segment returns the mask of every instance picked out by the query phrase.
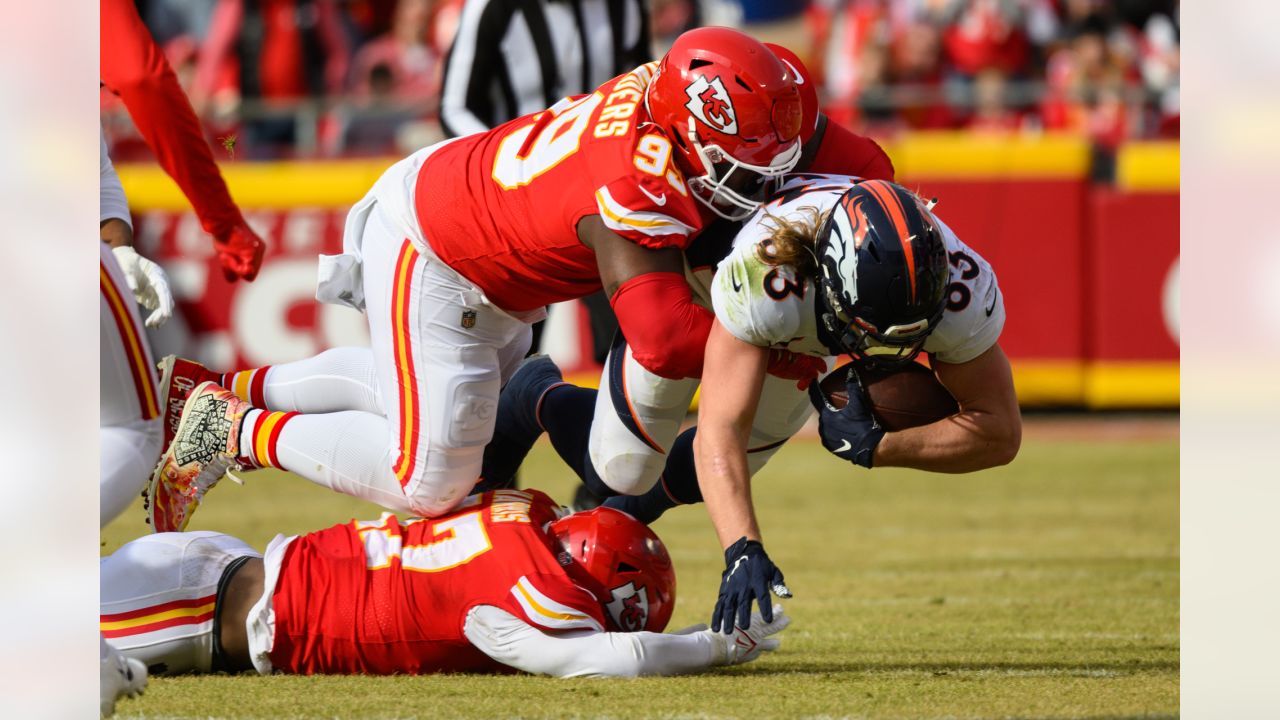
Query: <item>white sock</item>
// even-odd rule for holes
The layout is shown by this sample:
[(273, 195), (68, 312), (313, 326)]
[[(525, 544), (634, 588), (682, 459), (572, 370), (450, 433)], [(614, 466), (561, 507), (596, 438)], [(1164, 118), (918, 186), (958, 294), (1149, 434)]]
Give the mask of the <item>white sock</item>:
[(295, 362), (271, 366), (265, 380), (264, 392), (265, 406), (271, 410), (322, 413), (355, 410), (381, 415), (385, 414), (380, 401), (372, 351), (368, 348), (345, 347), (331, 349), (310, 358)]
[(392, 469), (392, 459), (395, 452), (390, 446), (387, 418), (370, 413), (350, 411), (292, 417), (279, 433), (274, 449), (282, 467), (321, 486), (374, 503), (400, 513), (413, 512)]

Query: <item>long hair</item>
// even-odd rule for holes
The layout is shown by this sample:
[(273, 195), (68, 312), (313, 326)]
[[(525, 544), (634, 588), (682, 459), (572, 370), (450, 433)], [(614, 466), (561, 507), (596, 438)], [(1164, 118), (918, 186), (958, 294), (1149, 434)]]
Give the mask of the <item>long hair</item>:
[(815, 249), (818, 233), (830, 212), (824, 213), (812, 206), (804, 206), (798, 209), (798, 217), (791, 219), (782, 218), (765, 211), (764, 226), (770, 233), (769, 237), (757, 245), (756, 252), (760, 260), (772, 265), (789, 265), (795, 268), (800, 276), (813, 277), (819, 272)]

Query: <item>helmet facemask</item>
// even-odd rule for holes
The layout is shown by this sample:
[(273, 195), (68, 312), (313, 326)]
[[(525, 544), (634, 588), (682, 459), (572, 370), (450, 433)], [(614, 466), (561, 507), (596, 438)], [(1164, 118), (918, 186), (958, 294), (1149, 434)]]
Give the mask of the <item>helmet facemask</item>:
[(795, 79), (786, 65), (754, 38), (729, 28), (706, 27), (682, 33), (658, 65), (657, 72), (646, 88), (644, 103), (650, 117), (673, 143), (673, 154), (694, 196), (718, 216), (732, 220), (742, 220), (762, 205), (764, 182), (793, 171), (803, 150), (799, 139), (804, 110)]
[[(755, 165), (736, 159), (718, 145), (714, 144), (705, 145), (699, 140), (694, 118), (689, 118), (687, 139), (705, 170), (704, 174), (688, 178), (688, 184), (695, 197), (720, 217), (735, 221), (744, 219), (760, 207), (764, 181), (785, 175), (794, 169), (801, 156), (801, 144), (797, 138), (774, 157), (769, 166)], [(752, 173), (757, 176), (756, 191), (749, 197), (734, 189), (731, 184), (741, 178), (743, 173)]]
[(883, 369), (899, 367), (913, 361), (922, 349), (929, 336), (940, 321), (945, 304), (940, 305), (933, 316), (910, 323), (891, 326), (881, 331), (865, 319), (855, 316), (849, 319), (834, 293), (823, 287), (822, 297), (827, 307), (821, 317), (828, 335), (836, 347), (828, 348), (847, 354), (865, 366)]

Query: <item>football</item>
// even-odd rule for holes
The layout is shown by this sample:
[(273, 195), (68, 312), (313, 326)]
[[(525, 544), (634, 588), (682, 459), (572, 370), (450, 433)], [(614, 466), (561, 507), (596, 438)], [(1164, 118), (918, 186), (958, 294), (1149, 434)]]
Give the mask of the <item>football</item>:
[(892, 432), (931, 423), (954, 414), (959, 409), (955, 400), (930, 369), (918, 363), (910, 363), (902, 368), (886, 371), (847, 365), (828, 375), (821, 383), (822, 390), (834, 407), (841, 408), (847, 404), (846, 369), (853, 367), (867, 392), (872, 411), (883, 427)]

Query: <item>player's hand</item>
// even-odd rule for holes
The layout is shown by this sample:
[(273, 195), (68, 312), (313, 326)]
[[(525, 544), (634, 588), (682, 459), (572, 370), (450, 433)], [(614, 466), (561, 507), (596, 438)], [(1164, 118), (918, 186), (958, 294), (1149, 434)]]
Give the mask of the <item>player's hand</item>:
[(265, 242), (251, 229), (245, 224), (235, 226), (225, 237), (214, 237), (215, 250), (224, 275), (230, 283), (242, 278), (248, 281), (254, 280), (262, 263), (266, 247)]
[(771, 602), (769, 595), (770, 591), (782, 598), (791, 598), (792, 594), (785, 584), (782, 572), (770, 560), (759, 541), (749, 540), (744, 536), (731, 545), (725, 552), (726, 565), (711, 622), (711, 629), (728, 635), (734, 632), (735, 616), (737, 627), (747, 627), (751, 619), (751, 609), (753, 601), (759, 604), (764, 621), (769, 624), (774, 620)]
[(127, 283), (139, 305), (152, 311), (145, 321), (145, 325), (149, 328), (159, 327), (173, 315), (174, 301), (166, 274), (160, 266), (152, 261), (137, 254), (132, 246), (119, 246), (111, 249), (122, 270)]
[(863, 389), (856, 373), (850, 367), (846, 384), (848, 402), (844, 407), (838, 409), (831, 405), (822, 391), (819, 383), (810, 384), (809, 390), (811, 401), (819, 414), (819, 433), (823, 446), (836, 456), (867, 468), (872, 468), (874, 451), (886, 433), (871, 412)]
[(769, 609), (773, 621), (766, 621), (759, 612), (753, 612), (748, 627), (736, 627), (732, 635), (725, 635), (707, 630), (707, 635), (724, 650), (724, 664), (731, 665), (750, 662), (758, 658), (761, 653), (774, 651), (780, 646), (780, 639), (773, 637), (790, 625), (792, 619), (785, 614), (781, 605), (772, 605)]
[(784, 349), (770, 349), (766, 371), (770, 374), (780, 378), (797, 380), (797, 388), (803, 390), (811, 384), (822, 373), (826, 371), (826, 363), (824, 359), (808, 355), (794, 353)]

